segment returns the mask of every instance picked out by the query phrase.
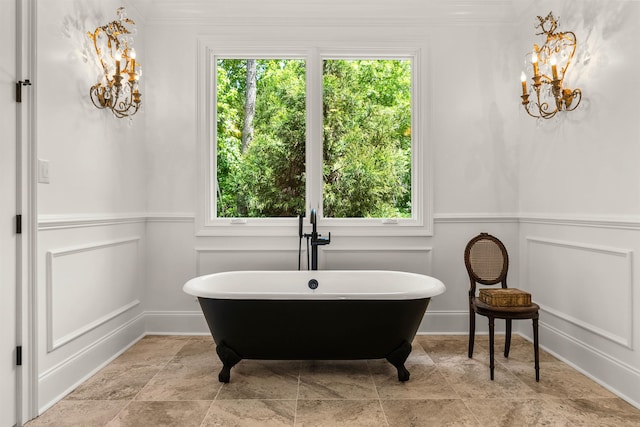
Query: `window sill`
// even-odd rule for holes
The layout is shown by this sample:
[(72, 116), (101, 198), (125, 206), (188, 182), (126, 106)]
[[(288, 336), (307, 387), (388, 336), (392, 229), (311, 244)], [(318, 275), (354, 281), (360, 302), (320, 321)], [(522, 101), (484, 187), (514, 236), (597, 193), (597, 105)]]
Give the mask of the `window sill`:
[[(325, 237), (330, 232), (333, 237), (354, 237), (433, 236), (432, 221), (427, 225), (423, 225), (414, 220), (370, 220), (350, 219), (346, 220), (324, 219), (317, 224), (317, 231)], [(250, 237), (298, 237), (298, 219), (287, 218), (280, 220), (276, 219), (263, 221), (244, 219), (240, 220), (236, 219), (218, 220), (214, 223), (199, 226), (194, 236), (199, 237), (227, 236)], [(304, 233), (310, 233), (312, 228), (306, 218), (304, 224)]]

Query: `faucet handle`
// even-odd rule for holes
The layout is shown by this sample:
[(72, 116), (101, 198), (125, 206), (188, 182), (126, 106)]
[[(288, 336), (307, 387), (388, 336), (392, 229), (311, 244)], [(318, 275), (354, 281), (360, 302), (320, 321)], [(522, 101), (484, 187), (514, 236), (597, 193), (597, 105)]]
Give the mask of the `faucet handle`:
[(321, 238), (322, 234), (318, 234), (318, 236), (317, 243), (321, 245), (326, 245), (330, 244), (331, 240), (331, 234), (330, 231), (327, 238)]

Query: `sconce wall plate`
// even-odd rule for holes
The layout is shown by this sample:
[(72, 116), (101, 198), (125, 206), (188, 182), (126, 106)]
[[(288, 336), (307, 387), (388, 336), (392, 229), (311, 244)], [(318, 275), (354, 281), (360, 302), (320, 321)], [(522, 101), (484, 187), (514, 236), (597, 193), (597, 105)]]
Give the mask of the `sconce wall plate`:
[[(141, 105), (141, 94), (138, 88), (141, 71), (140, 64), (136, 62), (136, 53), (132, 45), (135, 32), (134, 21), (127, 17), (123, 6), (117, 9), (118, 19), (87, 33), (94, 45), (95, 51), (102, 69), (103, 75), (100, 81), (90, 88), (90, 96), (93, 103), (98, 109), (110, 109), (117, 118), (130, 117), (137, 113)], [(126, 27), (130, 25), (131, 29)]]
[[(535, 118), (549, 119), (553, 117), (560, 111), (574, 111), (580, 103), (582, 98), (582, 93), (580, 89), (571, 89), (563, 87), (564, 78), (576, 51), (577, 43), (575, 34), (571, 31), (563, 32), (556, 32), (558, 21), (551, 12), (544, 18), (537, 16), (539, 23), (536, 27), (542, 30), (535, 35), (546, 35), (546, 40), (542, 46), (534, 45), (533, 52), (526, 55), (527, 61), (531, 65), (532, 83), (533, 90), (532, 94), (528, 92), (525, 72), (523, 71), (521, 76), (522, 88), (522, 104), (529, 115)], [(529, 100), (531, 95), (535, 95), (533, 100)]]

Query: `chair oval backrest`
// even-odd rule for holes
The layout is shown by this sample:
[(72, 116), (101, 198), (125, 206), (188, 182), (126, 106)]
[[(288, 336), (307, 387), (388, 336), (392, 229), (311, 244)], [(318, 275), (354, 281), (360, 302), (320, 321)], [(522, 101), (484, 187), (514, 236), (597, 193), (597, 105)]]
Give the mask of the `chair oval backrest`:
[(500, 240), (493, 236), (486, 233), (482, 233), (470, 240), (465, 249), (465, 264), (470, 277), (474, 281), (486, 285), (492, 285), (503, 282), (503, 287), (506, 287), (506, 278), (508, 267), (508, 257), (506, 249)]

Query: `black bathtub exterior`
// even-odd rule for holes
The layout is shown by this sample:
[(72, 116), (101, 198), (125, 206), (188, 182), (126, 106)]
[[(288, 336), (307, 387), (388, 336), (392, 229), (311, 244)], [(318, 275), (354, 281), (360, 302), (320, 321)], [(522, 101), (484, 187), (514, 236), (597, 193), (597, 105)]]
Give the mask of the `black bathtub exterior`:
[(199, 301), (217, 348), (217, 352), (224, 366), (218, 377), (221, 382), (228, 382), (230, 378), (230, 369), (242, 359), (291, 360), (344, 360), (385, 358), (397, 368), (399, 381), (409, 380), (409, 373), (403, 365), (411, 351), (411, 344), (431, 298), (403, 300), (358, 300), (346, 299), (324, 300), (290, 300), (216, 299), (199, 297)]

